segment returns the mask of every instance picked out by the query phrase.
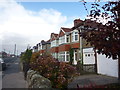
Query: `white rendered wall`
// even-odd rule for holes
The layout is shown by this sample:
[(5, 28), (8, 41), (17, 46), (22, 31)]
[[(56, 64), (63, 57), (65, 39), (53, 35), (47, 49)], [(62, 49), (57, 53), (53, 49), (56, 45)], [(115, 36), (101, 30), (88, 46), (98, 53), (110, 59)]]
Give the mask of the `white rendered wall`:
[(118, 60), (113, 60), (111, 57), (110, 59), (106, 58), (106, 56), (101, 54), (97, 54), (97, 65), (98, 73), (101, 74), (115, 77), (118, 77)]
[(83, 49), (83, 64), (95, 64), (95, 58), (93, 48), (87, 48)]

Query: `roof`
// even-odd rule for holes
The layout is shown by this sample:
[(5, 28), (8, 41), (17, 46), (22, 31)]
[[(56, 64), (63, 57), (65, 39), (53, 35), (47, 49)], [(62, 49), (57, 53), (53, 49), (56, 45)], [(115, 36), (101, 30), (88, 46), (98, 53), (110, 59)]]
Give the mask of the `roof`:
[(75, 21), (81, 21), (80, 18), (78, 19), (73, 20)]
[(50, 44), (50, 39), (46, 41), (46, 44)]
[(72, 29), (68, 28), (61, 27), (61, 29), (65, 32), (70, 32), (71, 30)]
[(79, 27), (80, 26), (87, 26), (92, 28), (96, 28), (100, 25), (102, 24), (95, 21), (89, 20), (91, 19), (87, 19), (81, 22), (75, 26), (71, 28), (73, 30)]
[(55, 34), (54, 32), (54, 36), (57, 37), (58, 35), (59, 34)]
[[(58, 35), (59, 34), (53, 33), (51, 33), (51, 39), (50, 40), (52, 41), (57, 39)], [(54, 36), (54, 37), (53, 38), (53, 36)]]
[(33, 46), (33, 49), (37, 49), (38, 47), (37, 46)]

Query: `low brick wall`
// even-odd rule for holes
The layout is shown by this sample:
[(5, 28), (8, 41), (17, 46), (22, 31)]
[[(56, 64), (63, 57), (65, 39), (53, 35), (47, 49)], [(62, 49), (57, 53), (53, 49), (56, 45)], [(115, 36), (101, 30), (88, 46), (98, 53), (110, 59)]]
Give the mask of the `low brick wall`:
[(28, 88), (52, 88), (51, 81), (48, 79), (42, 76), (37, 72), (33, 70), (29, 70), (27, 73), (27, 76)]
[(83, 70), (89, 72), (95, 72), (95, 64), (85, 64), (87, 65), (83, 65)]

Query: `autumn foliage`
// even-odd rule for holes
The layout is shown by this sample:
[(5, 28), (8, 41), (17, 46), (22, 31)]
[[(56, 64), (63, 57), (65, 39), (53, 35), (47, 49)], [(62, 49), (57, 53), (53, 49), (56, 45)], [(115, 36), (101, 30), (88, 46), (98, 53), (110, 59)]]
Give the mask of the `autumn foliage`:
[[(67, 85), (70, 79), (75, 75), (76, 75), (76, 68), (64, 62), (60, 62), (55, 59), (50, 55), (45, 55), (44, 53), (44, 55), (37, 57), (36, 60), (31, 61), (30, 68), (33, 70), (37, 71), (43, 76), (49, 79), (52, 83), (53, 88), (67, 88)], [(34, 55), (33, 56), (34, 58)]]
[[(92, 7), (90, 11), (90, 15), (88, 16), (92, 17), (88, 20), (86, 20), (83, 22), (84, 30), (81, 34), (81, 36), (93, 45), (98, 51), (98, 53), (100, 53), (104, 54), (108, 57), (112, 57), (114, 59), (120, 58), (120, 1), (116, 2), (109, 2), (107, 3), (102, 6), (100, 6), (100, 4), (96, 2), (95, 1), (92, 5)], [(99, 22), (99, 23), (95, 21), (100, 21), (99, 17), (102, 17), (100, 18), (105, 19), (109, 21), (107, 22), (103, 25), (103, 24)], [(94, 22), (93, 20), (94, 18)], [(84, 4), (85, 6), (85, 3)]]
[[(108, 2), (102, 6), (101, 7), (99, 3), (95, 1), (92, 5), (90, 12), (90, 15), (89, 16), (91, 17), (90, 20), (85, 20), (82, 25), (84, 27), (84, 31), (81, 34), (81, 36), (89, 42), (90, 42), (90, 44), (94, 46), (98, 53), (105, 54), (108, 58), (112, 57), (114, 59), (118, 59), (118, 78), (120, 81), (120, 2), (119, 0), (115, 2)], [(104, 24), (99, 22), (99, 23), (96, 21), (100, 21), (99, 17), (101, 17), (101, 19), (105, 19), (109, 21)], [(84, 5), (86, 5), (86, 2), (84, 2)], [(94, 19), (95, 21), (92, 20)]]

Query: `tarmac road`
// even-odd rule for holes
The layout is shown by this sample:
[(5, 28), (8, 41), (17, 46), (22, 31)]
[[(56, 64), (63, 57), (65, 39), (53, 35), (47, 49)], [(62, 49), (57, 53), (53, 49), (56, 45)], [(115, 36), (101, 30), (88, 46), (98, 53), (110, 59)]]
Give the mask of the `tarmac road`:
[(15, 58), (7, 58), (5, 61), (7, 65), (7, 67), (5, 71), (3, 71), (2, 80), (2, 86), (3, 90), (5, 88), (27, 88), (27, 83), (24, 79), (24, 77), (23, 73), (20, 69), (19, 60), (21, 59), (17, 58), (13, 57)]

